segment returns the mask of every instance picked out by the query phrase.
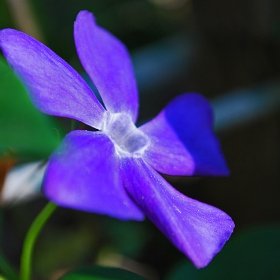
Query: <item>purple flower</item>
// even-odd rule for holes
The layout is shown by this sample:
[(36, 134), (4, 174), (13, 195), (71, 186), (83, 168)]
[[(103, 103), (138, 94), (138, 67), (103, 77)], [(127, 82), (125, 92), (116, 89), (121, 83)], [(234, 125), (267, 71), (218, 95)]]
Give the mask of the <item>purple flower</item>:
[(138, 128), (135, 126), (138, 110), (138, 94), (132, 66), (127, 49), (120, 41), (96, 24), (92, 14), (82, 10), (77, 17), (74, 28), (74, 34), (77, 52), (84, 67), (100, 93), (106, 109), (99, 102), (89, 87), (75, 70), (43, 44), (23, 33), (10, 29), (0, 30), (0, 46), (6, 59), (28, 89), (30, 97), (36, 107), (43, 112), (52, 115), (73, 118), (99, 130), (97, 131), (72, 131), (65, 138), (60, 146), (50, 157), (44, 180), (43, 187), (45, 195), (58, 205), (107, 215), (123, 220), (143, 220), (145, 215), (166, 235), (175, 246), (190, 258), (197, 267), (205, 267), (215, 254), (219, 252), (232, 233), (234, 226), (232, 219), (220, 210), (182, 195), (164, 180), (158, 172), (170, 175), (228, 175), (228, 170), (217, 139), (212, 130), (213, 120), (211, 108), (207, 100), (199, 94), (182, 94), (173, 100), (152, 120)]

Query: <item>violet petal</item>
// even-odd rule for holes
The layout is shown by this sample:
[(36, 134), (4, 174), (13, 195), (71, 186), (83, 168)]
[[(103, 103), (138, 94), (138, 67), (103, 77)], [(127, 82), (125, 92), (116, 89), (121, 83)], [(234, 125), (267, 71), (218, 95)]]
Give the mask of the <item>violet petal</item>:
[(149, 136), (151, 140), (151, 144), (142, 157), (158, 171), (170, 175), (204, 175), (209, 176), (224, 175), (228, 175), (229, 171), (225, 160), (222, 153), (219, 141), (213, 131), (213, 115), (211, 107), (208, 101), (202, 95), (194, 93), (180, 95), (171, 101), (154, 119), (140, 127), (143, 132)]
[(124, 44), (107, 31), (96, 24), (93, 15), (87, 11), (81, 11), (78, 15), (74, 27), (74, 32), (76, 47), (79, 57), (86, 71), (97, 88), (108, 111), (114, 113), (125, 112), (131, 115), (134, 122), (136, 121), (138, 110), (138, 95), (136, 83), (130, 57), (128, 52)]
[(136, 220), (143, 220), (144, 216), (133, 201), (130, 198), (124, 189), (120, 174), (119, 159), (115, 151), (114, 146), (109, 138), (101, 132), (81, 131), (73, 131), (66, 136), (61, 145), (52, 155), (49, 162), (43, 184), (43, 189), (46, 196), (55, 203), (61, 206), (107, 215), (123, 220), (131, 219)]
[(231, 218), (227, 214), (216, 208), (187, 197), (177, 191), (162, 178), (156, 171), (151, 168), (141, 159), (125, 158), (122, 162), (123, 177), (126, 189), (141, 209), (147, 216), (170, 240), (174, 245), (191, 259), (197, 268), (205, 267), (211, 260), (222, 248), (225, 243), (229, 238), (234, 228), (234, 224)]
[(104, 111), (104, 109), (86, 83), (75, 70), (46, 46), (33, 38), (19, 31), (11, 29), (4, 29), (0, 31), (0, 46), (7, 61), (28, 89), (28, 93), (35, 106), (43, 112), (51, 115), (74, 118), (89, 125), (98, 129), (101, 128), (101, 123)]

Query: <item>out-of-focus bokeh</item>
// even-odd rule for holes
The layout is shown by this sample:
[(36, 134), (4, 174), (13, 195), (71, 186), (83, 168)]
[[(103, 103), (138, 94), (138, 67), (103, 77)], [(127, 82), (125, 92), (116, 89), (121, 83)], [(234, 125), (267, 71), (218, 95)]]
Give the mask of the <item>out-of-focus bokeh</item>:
[[(174, 97), (184, 92), (199, 92), (211, 100), (215, 114), (215, 128), (220, 140), (232, 174), (223, 178), (189, 178), (165, 177), (172, 185), (188, 196), (215, 206), (227, 212), (236, 223), (235, 233), (224, 249), (205, 270), (195, 270), (185, 256), (178, 252), (151, 222), (123, 222), (103, 216), (66, 209), (58, 209), (41, 234), (35, 249), (34, 270), (37, 279), (55, 279), (68, 270), (81, 265), (99, 264), (123, 267), (153, 280), (160, 279), (172, 280), (189, 279), (280, 279), (280, 270), (276, 264), (280, 262), (280, 103), (280, 2), (275, 0), (226, 1), (218, 0), (48, 0), (0, 0), (0, 28), (15, 28), (23, 31), (42, 41), (74, 67), (88, 80), (75, 51), (73, 36), (73, 23), (79, 11), (85, 9), (94, 13), (98, 23), (123, 41), (131, 51), (140, 94), (140, 124), (153, 117)], [(27, 97), (23, 87), (8, 67), (0, 53), (0, 183), (4, 187), (8, 177), (13, 175), (18, 169), (30, 171), (24, 164), (39, 160), (43, 162), (71, 128), (71, 122), (66, 119), (57, 119), (43, 115), (34, 109)], [(45, 199), (41, 196), (19, 204), (6, 200), (2, 190), (1, 229), (1, 250), (14, 265), (18, 267), (22, 242), (28, 227), (45, 203)], [(38, 189), (33, 176), (23, 176), (22, 189), (29, 185), (34, 189)], [(20, 196), (20, 183), (16, 189)]]

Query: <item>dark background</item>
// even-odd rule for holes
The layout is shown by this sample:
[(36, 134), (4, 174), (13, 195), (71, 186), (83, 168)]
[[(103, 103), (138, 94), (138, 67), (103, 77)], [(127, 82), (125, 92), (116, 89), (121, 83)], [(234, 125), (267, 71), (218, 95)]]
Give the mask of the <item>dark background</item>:
[[(275, 0), (249, 0), (245, 1), (199, 0), (191, 1), (185, 0), (90, 0), (86, 1), (44, 0), (21, 1), (23, 8), (15, 1), (0, 0), (0, 28), (10, 27), (22, 30), (42, 41), (79, 71), (84, 73), (75, 51), (72, 33), (74, 20), (80, 10), (85, 9), (94, 13), (99, 24), (109, 30), (126, 44), (131, 52), (138, 81), (141, 101), (139, 124), (154, 116), (174, 97), (184, 92), (194, 91), (201, 93), (220, 107), (213, 107), (217, 116), (225, 109), (227, 118), (221, 117), (222, 127), (215, 126), (232, 174), (227, 178), (167, 178), (172, 185), (188, 196), (215, 206), (229, 214), (237, 225), (232, 239), (237, 238), (245, 231), (278, 226), (280, 221), (280, 101), (280, 2)], [(40, 280), (80, 265), (97, 263), (122, 266), (146, 275), (153, 279), (163, 279), (177, 263), (187, 261), (149, 221), (142, 223), (124, 223), (107, 217), (65, 209), (58, 209), (38, 239), (34, 260), (35, 272)], [(2, 247), (8, 258), (18, 267), (22, 241), (31, 222), (46, 202), (42, 197), (26, 203), (3, 208), (3, 220)], [(37, 156), (21, 156), (20, 151), (15, 158), (15, 162), (25, 162)], [(275, 261), (279, 256), (278, 244), (273, 254), (267, 254)], [(256, 244), (263, 242), (269, 242), (269, 237), (256, 240)], [(68, 128), (68, 120), (59, 121), (60, 125)], [(261, 96), (263, 101), (256, 107), (252, 106)], [(219, 279), (214, 277), (206, 276), (202, 279)], [(275, 271), (276, 276), (268, 279), (280, 279)], [(250, 99), (244, 98), (250, 91)], [(251, 279), (249, 271), (245, 279)], [(6, 93), (0, 88), (0, 94)]]

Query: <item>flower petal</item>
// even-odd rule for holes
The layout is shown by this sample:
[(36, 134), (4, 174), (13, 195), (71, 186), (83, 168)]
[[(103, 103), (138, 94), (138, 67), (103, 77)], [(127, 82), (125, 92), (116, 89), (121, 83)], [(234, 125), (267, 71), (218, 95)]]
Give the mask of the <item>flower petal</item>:
[(142, 157), (151, 165), (160, 172), (170, 175), (228, 175), (229, 171), (221, 150), (219, 141), (213, 132), (213, 121), (212, 110), (208, 101), (202, 95), (193, 93), (183, 94), (172, 100), (160, 113), (157, 117), (140, 127), (143, 132), (149, 136), (151, 140), (151, 144)]
[(76, 21), (75, 21), (74, 32), (76, 47), (79, 57), (83, 65), (99, 92), (107, 109), (112, 113), (125, 112), (131, 115), (134, 122), (136, 121), (138, 110), (138, 95), (137, 88), (132, 65), (127, 49), (120, 41), (107, 31), (97, 25), (92, 14), (87, 11), (81, 11), (78, 15)]
[(103, 115), (105, 111), (89, 87), (76, 71), (62, 59), (43, 44), (31, 37), (19, 31), (11, 29), (4, 29), (0, 31), (0, 47), (8, 62), (28, 89), (28, 93), (35, 106), (43, 112), (52, 115), (74, 118), (96, 128), (101, 128), (101, 123)]
[(173, 188), (154, 170), (144, 163), (143, 159), (124, 158), (122, 162), (123, 178), (128, 192), (148, 218), (166, 235), (174, 245), (191, 259), (197, 268), (205, 267), (211, 260), (222, 248), (225, 243), (229, 238), (234, 228), (234, 224), (231, 218), (227, 214), (216, 208), (189, 198), (180, 193)]
[(51, 156), (44, 180), (43, 186), (45, 195), (52, 201), (61, 206), (108, 215), (123, 220), (132, 219), (141, 221), (144, 217), (142, 213), (130, 198), (126, 192), (123, 185), (120, 174), (119, 159), (112, 143), (106, 135), (100, 132), (80, 131), (73, 131), (67, 135), (58, 150)]

